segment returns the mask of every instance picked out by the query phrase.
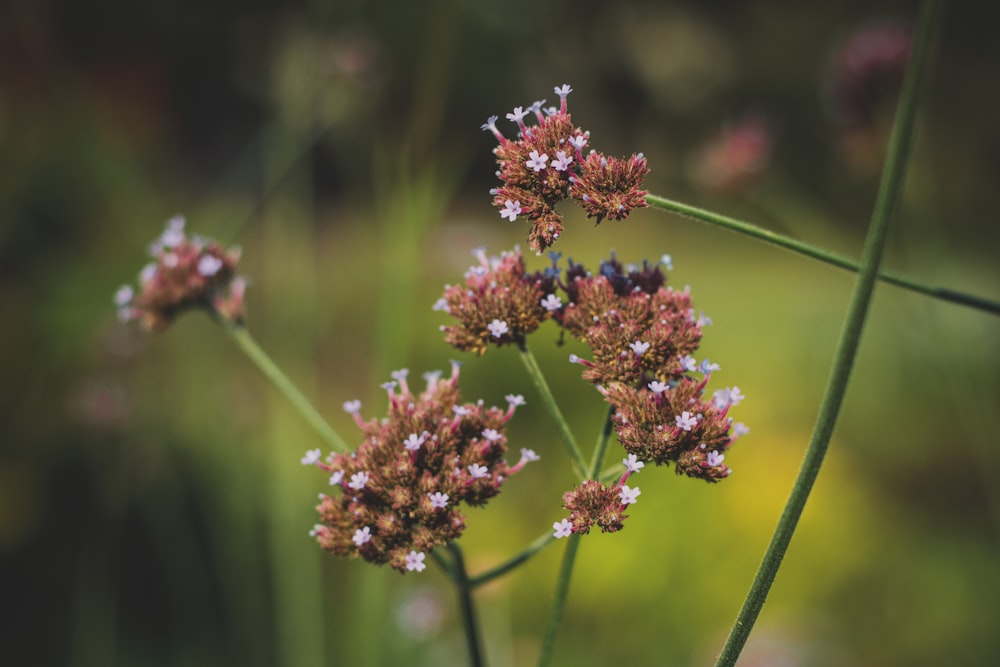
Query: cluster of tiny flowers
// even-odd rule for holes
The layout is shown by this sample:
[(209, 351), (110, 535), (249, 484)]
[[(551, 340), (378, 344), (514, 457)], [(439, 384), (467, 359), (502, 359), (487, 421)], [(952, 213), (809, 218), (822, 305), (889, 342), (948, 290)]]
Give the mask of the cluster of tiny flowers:
[(685, 362), (698, 347), (706, 319), (695, 314), (688, 290), (678, 291), (665, 286), (666, 278), (659, 264), (643, 263), (642, 267), (624, 267), (614, 257), (602, 263), (596, 275), (570, 260), (565, 280), (559, 283), (569, 297), (567, 305), (554, 313), (554, 318), (573, 336), (588, 344), (592, 354), (591, 360), (572, 356), (570, 360), (583, 366), (583, 379), (599, 385), (622, 383), (638, 386), (653, 380), (667, 382), (676, 380), (686, 371)]
[[(640, 266), (624, 266), (613, 257), (601, 263), (597, 274), (570, 260), (564, 272), (558, 267), (559, 255), (551, 252), (552, 267), (543, 273), (528, 274), (518, 251), (490, 259), (479, 249), (481, 265), (466, 274), (467, 287), (450, 287), (434, 307), (460, 320), (457, 325), (443, 327), (447, 341), (460, 349), (482, 353), (491, 339), (498, 345), (534, 330), (543, 318), (551, 318), (570, 335), (589, 345), (591, 359), (570, 355), (570, 362), (583, 366), (582, 378), (594, 384), (613, 408), (613, 425), (632, 465), (616, 486), (590, 481), (565, 494), (564, 505), (572, 515), (555, 526), (557, 536), (588, 530), (593, 524), (608, 532), (620, 529), (624, 508), (635, 502), (639, 492), (624, 485), (629, 473), (637, 472), (644, 460), (659, 465), (674, 463), (677, 473), (716, 483), (732, 473), (724, 462), (727, 449), (747, 429), (727, 415), (744, 397), (737, 386), (717, 391), (710, 400), (703, 397), (711, 374), (720, 367), (706, 358), (700, 362), (693, 357), (709, 319), (695, 311), (688, 289), (680, 291), (667, 287), (665, 270), (672, 268), (669, 255), (656, 264), (645, 262)], [(527, 327), (520, 313), (534, 313)]]
[[(567, 198), (575, 199), (598, 224), (606, 218), (622, 221), (633, 209), (646, 206), (645, 197), (648, 193), (640, 188), (649, 169), (645, 157), (640, 153), (625, 159), (609, 158), (593, 150), (585, 155), (583, 151), (590, 141), (590, 133), (574, 126), (567, 110), (567, 96), (572, 91), (568, 84), (553, 89), (560, 99), (559, 107), (544, 107), (545, 100), (536, 101), (528, 107), (516, 107), (505, 117), (517, 125), (516, 139), (507, 139), (496, 126), (497, 116), (491, 116), (481, 129), (491, 131), (500, 143), (494, 150), (499, 168), (497, 175), (503, 184), (489, 191), (501, 217), (512, 222), (523, 216), (533, 224), (528, 237), (530, 249), (539, 254), (554, 243), (563, 231), (562, 217), (555, 209), (557, 204)], [(537, 121), (537, 125), (528, 125), (524, 119), (532, 115)]]
[(343, 406), (354, 418), (366, 437), (356, 451), (322, 458), (319, 449), (307, 452), (301, 463), (316, 466), (329, 475), (329, 484), (337, 488), (340, 493), (320, 495), (319, 522), (310, 533), (324, 549), (338, 555), (358, 556), (371, 563), (386, 564), (401, 572), (424, 570), (426, 554), (434, 548), (460, 537), (466, 526), (459, 505), (481, 506), (498, 493), (506, 478), (539, 457), (531, 450), (523, 449), (518, 464), (508, 465), (503, 457), (508, 449), (504, 428), (523, 398), (509, 394), (507, 410), (483, 407), (483, 402), (461, 403), (458, 387), (458, 364), (454, 362), (451, 378), (441, 380), (439, 372), (426, 374), (427, 389), (417, 397), (409, 389), (406, 370), (393, 372), (393, 381), (382, 386), (388, 391), (389, 409), (387, 418), (365, 422), (360, 415), (360, 401), (349, 401)]
[(622, 462), (626, 469), (616, 484), (606, 484), (593, 480), (586, 481), (563, 495), (563, 506), (570, 512), (569, 517), (553, 524), (553, 533), (556, 538), (566, 537), (573, 533), (585, 534), (596, 524), (605, 533), (620, 531), (627, 516), (623, 511), (630, 505), (636, 503), (641, 492), (638, 487), (631, 487), (625, 483), (631, 475), (639, 472), (646, 465), (633, 454), (629, 454)]
[(184, 230), (185, 220), (178, 216), (168, 221), (164, 233), (149, 247), (152, 260), (140, 271), (138, 289), (130, 285), (123, 285), (115, 294), (114, 299), (121, 321), (138, 320), (147, 331), (162, 331), (181, 313), (192, 308), (205, 308), (232, 322), (243, 322), (243, 300), (246, 284), (245, 280), (235, 274), (240, 254), (238, 249), (227, 250), (217, 242), (198, 236), (187, 237)]
[(480, 263), (466, 271), (464, 285), (446, 286), (444, 296), (434, 305), (434, 309), (445, 312), (458, 320), (458, 324), (441, 327), (447, 342), (459, 349), (482, 355), (491, 343), (500, 346), (522, 340), (524, 336), (534, 331), (551, 314), (545, 305), (555, 289), (553, 278), (543, 273), (527, 274), (519, 247), (495, 257), (488, 257), (484, 249), (476, 249), (474, 253)]

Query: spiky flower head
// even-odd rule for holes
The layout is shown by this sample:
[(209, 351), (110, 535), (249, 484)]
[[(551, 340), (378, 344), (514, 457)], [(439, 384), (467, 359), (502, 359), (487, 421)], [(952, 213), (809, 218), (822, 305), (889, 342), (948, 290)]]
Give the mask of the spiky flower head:
[[(621, 220), (632, 210), (646, 205), (644, 198), (647, 192), (641, 189), (642, 180), (649, 169), (641, 153), (625, 160), (610, 158), (591, 150), (586, 156), (583, 149), (590, 145), (590, 133), (574, 126), (565, 101), (572, 89), (567, 84), (554, 89), (560, 100), (560, 106), (543, 109), (544, 100), (527, 107), (516, 107), (506, 117), (518, 127), (515, 139), (507, 139), (496, 126), (497, 117), (493, 116), (481, 127), (496, 136), (499, 144), (494, 150), (499, 168), (497, 174), (503, 185), (489, 191), (501, 216), (513, 223), (521, 216), (533, 224), (528, 236), (530, 248), (538, 254), (554, 244), (564, 230), (563, 218), (556, 210), (556, 204), (572, 197), (598, 222), (606, 218)], [(537, 124), (526, 124), (525, 117), (533, 117)]]
[(547, 296), (555, 291), (553, 279), (542, 274), (528, 274), (520, 250), (516, 248), (497, 257), (489, 257), (482, 248), (474, 252), (480, 263), (469, 268), (464, 277), (464, 284), (446, 287), (444, 295), (433, 307), (447, 313), (459, 321), (455, 324), (442, 327), (446, 342), (461, 350), (483, 355), (490, 344), (500, 346), (518, 341), (538, 328), (541, 322), (551, 315), (543, 304)]
[(524, 465), (525, 455), (517, 466), (508, 466), (504, 458), (508, 446), (504, 429), (521, 397), (510, 397), (508, 410), (462, 402), (458, 386), (458, 363), (454, 363), (451, 378), (441, 380), (438, 374), (428, 374), (426, 390), (418, 396), (410, 391), (405, 372), (394, 373), (395, 381), (386, 384), (389, 400), (388, 415), (383, 419), (362, 420), (359, 405), (350, 401), (344, 406), (353, 414), (365, 437), (361, 445), (353, 452), (333, 455), (322, 462), (310, 455), (302, 460), (330, 474), (330, 483), (340, 492), (322, 496), (319, 506), (320, 522), (311, 533), (322, 548), (335, 554), (361, 558), (372, 563), (387, 564), (401, 572), (422, 570), (423, 554), (460, 536), (466, 527), (461, 505), (481, 506), (498, 493), (505, 480)]
[(153, 260), (141, 270), (137, 289), (130, 285), (121, 286), (113, 298), (122, 321), (138, 320), (147, 331), (162, 331), (180, 314), (189, 309), (204, 308), (234, 323), (242, 322), (245, 280), (237, 276), (236, 270), (240, 255), (239, 249), (227, 249), (218, 242), (198, 236), (190, 237), (186, 236), (184, 217), (177, 216), (168, 221), (163, 234), (149, 247)]

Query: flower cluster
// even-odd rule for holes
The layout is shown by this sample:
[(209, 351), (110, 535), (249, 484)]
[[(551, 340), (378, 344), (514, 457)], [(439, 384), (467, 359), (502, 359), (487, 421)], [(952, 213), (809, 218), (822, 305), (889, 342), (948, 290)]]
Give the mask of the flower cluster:
[[(490, 190), (494, 204), (502, 217), (512, 222), (522, 215), (533, 223), (528, 237), (530, 248), (538, 254), (553, 244), (563, 231), (562, 216), (554, 209), (560, 201), (569, 198), (575, 199), (598, 224), (606, 218), (622, 221), (633, 209), (646, 206), (645, 191), (640, 188), (649, 169), (645, 157), (640, 153), (625, 159), (609, 158), (592, 150), (585, 156), (582, 149), (589, 144), (590, 134), (574, 126), (567, 110), (567, 97), (571, 90), (569, 84), (553, 89), (560, 99), (560, 106), (544, 108), (545, 100), (537, 101), (527, 108), (517, 107), (505, 117), (518, 126), (516, 139), (507, 139), (496, 126), (497, 116), (491, 116), (481, 129), (491, 131), (500, 143), (494, 150), (499, 168), (497, 174), (503, 185)], [(525, 118), (534, 115), (538, 125), (526, 125)]]
[[(594, 384), (613, 408), (613, 428), (628, 455), (625, 474), (615, 485), (588, 481), (564, 495), (564, 504), (571, 516), (554, 526), (557, 536), (586, 532), (595, 524), (608, 533), (621, 528), (625, 508), (636, 501), (640, 491), (625, 484), (629, 475), (639, 471), (645, 461), (660, 465), (674, 464), (677, 473), (715, 483), (732, 473), (724, 462), (727, 449), (747, 428), (729, 418), (729, 410), (744, 398), (738, 387), (716, 391), (710, 400), (703, 397), (710, 377), (720, 367), (707, 359), (698, 362), (694, 357), (709, 319), (695, 311), (689, 291), (667, 287), (665, 270), (672, 266), (668, 255), (655, 264), (643, 262), (641, 266), (624, 266), (612, 255), (595, 274), (570, 260), (565, 271), (559, 269), (559, 254), (551, 253), (552, 267), (543, 273), (528, 274), (519, 252), (488, 259), (479, 249), (481, 268), (466, 275), (467, 287), (450, 287), (435, 307), (460, 320), (458, 324), (443, 328), (447, 341), (458, 348), (482, 353), (490, 341), (501, 346), (517, 322), (516, 337), (535, 330), (543, 318), (553, 319), (567, 334), (589, 345), (590, 359), (570, 354), (570, 361), (583, 367), (582, 379)], [(515, 313), (534, 313), (525, 327)]]
[(458, 323), (452, 326), (442, 326), (446, 342), (463, 351), (472, 351), (482, 356), (490, 342), (499, 346), (518, 341), (538, 328), (541, 322), (549, 316), (546, 299), (555, 291), (553, 278), (543, 273), (527, 274), (521, 251), (516, 248), (497, 257), (488, 257), (484, 249), (475, 249), (474, 254), (480, 262), (465, 273), (465, 285), (446, 286), (444, 295), (433, 308), (458, 318)]
[(114, 297), (121, 321), (139, 320), (142, 326), (149, 331), (162, 331), (181, 313), (192, 308), (205, 308), (232, 322), (239, 323), (243, 318), (243, 300), (246, 284), (245, 280), (235, 274), (240, 254), (238, 249), (227, 250), (217, 242), (198, 236), (187, 237), (184, 230), (185, 220), (178, 216), (168, 221), (164, 233), (149, 247), (153, 260), (140, 271), (138, 290), (128, 284), (119, 288)]
[(554, 316), (572, 336), (587, 343), (594, 357), (590, 361), (573, 356), (570, 360), (584, 366), (583, 379), (604, 386), (616, 382), (639, 386), (653, 379), (665, 382), (675, 380), (685, 372), (685, 363), (700, 342), (704, 320), (695, 315), (689, 293), (665, 287), (666, 278), (659, 265), (644, 264), (627, 270), (614, 257), (602, 263), (598, 274), (589, 274), (584, 267), (570, 262), (565, 287), (570, 302)]
[(417, 397), (409, 389), (406, 370), (393, 373), (394, 381), (384, 384), (389, 396), (388, 418), (365, 422), (360, 416), (360, 401), (350, 401), (344, 404), (363, 432), (366, 439), (354, 452), (332, 455), (322, 461), (319, 449), (308, 452), (301, 463), (315, 466), (329, 474), (329, 483), (340, 490), (336, 495), (321, 494), (318, 509), (321, 520), (310, 533), (323, 548), (337, 555), (359, 556), (372, 563), (387, 564), (402, 572), (423, 570), (425, 556), (434, 548), (458, 538), (465, 529), (465, 517), (459, 510), (460, 505), (481, 506), (498, 493), (506, 478), (539, 457), (530, 450), (522, 450), (520, 462), (511, 466), (503, 460), (508, 447), (504, 429), (516, 408), (524, 402), (521, 396), (507, 395), (509, 409), (485, 408), (482, 401), (462, 404), (458, 387), (458, 363), (453, 363), (452, 376), (442, 380), (439, 373), (426, 374), (427, 389)]

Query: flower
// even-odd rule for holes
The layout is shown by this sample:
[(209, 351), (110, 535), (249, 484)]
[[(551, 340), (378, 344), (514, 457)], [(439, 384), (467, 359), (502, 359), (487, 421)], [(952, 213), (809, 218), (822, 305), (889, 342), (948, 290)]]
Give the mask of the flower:
[(319, 461), (321, 456), (321, 450), (317, 448), (307, 451), (305, 455), (301, 459), (301, 463), (304, 465), (312, 465)]
[(505, 200), (504, 207), (500, 212), (500, 217), (509, 219), (512, 222), (516, 220), (517, 216), (521, 213), (522, 209), (519, 201)]
[(626, 470), (630, 473), (637, 473), (646, 465), (634, 454), (630, 453), (627, 457), (622, 460), (623, 464), (626, 466)]
[(676, 426), (685, 431), (689, 431), (696, 426), (698, 422), (697, 418), (692, 415), (687, 411), (684, 411), (675, 417)]
[[(567, 109), (567, 97), (572, 89), (568, 84), (554, 88), (560, 99), (560, 105), (542, 111), (544, 100), (535, 101), (529, 108), (517, 107), (506, 118), (519, 126), (516, 139), (508, 141), (496, 127), (496, 116), (491, 116), (481, 128), (491, 132), (500, 144), (494, 148), (501, 186), (490, 190), (494, 205), (503, 217), (513, 221), (522, 214), (532, 225), (528, 238), (531, 249), (539, 254), (556, 241), (563, 232), (562, 216), (555, 210), (558, 203), (572, 196), (587, 210), (589, 217), (624, 219), (631, 210), (645, 205), (645, 192), (639, 188), (648, 168), (641, 154), (626, 160), (616, 160), (593, 152), (585, 159), (581, 149), (589, 143), (588, 133), (574, 126)], [(528, 127), (524, 120), (533, 111), (539, 125)]]
[(631, 488), (627, 485), (623, 485), (620, 490), (619, 497), (623, 505), (636, 504), (638, 496), (642, 493), (638, 487)]
[(371, 530), (369, 526), (364, 526), (364, 527), (355, 531), (352, 538), (355, 545), (360, 546), (367, 543), (371, 540)]
[(411, 550), (405, 557), (405, 566), (407, 571), (414, 571), (421, 572), (426, 569), (426, 565), (424, 562), (425, 558), (425, 554), (416, 552)]
[[(385, 419), (355, 420), (363, 436), (355, 451), (335, 454), (315, 464), (329, 476), (331, 492), (322, 495), (317, 508), (321, 527), (313, 536), (323, 549), (337, 555), (359, 557), (374, 564), (387, 564), (401, 573), (420, 570), (413, 554), (427, 554), (436, 547), (457, 539), (465, 530), (465, 508), (484, 506), (519, 467), (506, 464), (506, 425), (513, 415), (513, 404), (503, 409), (462, 401), (458, 386), (459, 364), (453, 363), (451, 377), (429, 374), (425, 391), (415, 395), (404, 372), (393, 373), (394, 385), (387, 390), (388, 410)], [(524, 401), (519, 397), (511, 397), (514, 403)]]
[(456, 323), (442, 327), (445, 334), (445, 341), (459, 349), (482, 355), (490, 344), (500, 346), (516, 342), (535, 330), (551, 313), (543, 304), (544, 299), (555, 291), (554, 279), (542, 273), (528, 274), (520, 250), (516, 248), (511, 252), (502, 253), (499, 257), (490, 257), (482, 250), (475, 252), (480, 264), (469, 268), (463, 285), (447, 286), (437, 309), (447, 313)]
[(570, 536), (573, 532), (573, 524), (565, 518), (560, 521), (553, 523), (554, 535), (555, 538), (561, 538)]
[(149, 248), (154, 261), (140, 271), (138, 288), (127, 285), (118, 289), (113, 298), (121, 321), (138, 320), (147, 331), (162, 331), (181, 313), (195, 308), (207, 310), (224, 319), (237, 324), (243, 321), (243, 299), (246, 282), (235, 273), (240, 254), (238, 249), (228, 250), (215, 241), (198, 237), (189, 238), (184, 232), (185, 222), (183, 217), (177, 216), (167, 222), (165, 230)]
[(447, 506), (449, 498), (449, 494), (438, 492), (432, 494), (428, 494), (432, 508), (437, 509), (442, 509)]
[(537, 150), (532, 150), (529, 154), (529, 158), (526, 162), (526, 166), (527, 166), (536, 172), (542, 171), (546, 167), (546, 163), (549, 159), (546, 153), (539, 154)]

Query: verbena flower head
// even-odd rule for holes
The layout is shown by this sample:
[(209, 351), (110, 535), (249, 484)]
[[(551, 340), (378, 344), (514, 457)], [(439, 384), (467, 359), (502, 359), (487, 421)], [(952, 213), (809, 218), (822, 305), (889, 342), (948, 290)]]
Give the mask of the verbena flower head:
[(245, 280), (237, 276), (236, 270), (240, 254), (238, 249), (227, 249), (215, 241), (197, 236), (188, 238), (184, 230), (185, 220), (178, 216), (168, 221), (164, 233), (149, 247), (153, 262), (146, 265), (140, 273), (138, 287), (125, 285), (116, 292), (114, 299), (121, 321), (138, 320), (144, 328), (150, 331), (162, 331), (181, 313), (191, 308), (205, 308), (232, 322), (242, 322)]
[[(572, 89), (564, 84), (553, 91), (560, 97), (560, 106), (542, 111), (543, 100), (527, 108), (517, 107), (505, 117), (518, 126), (515, 139), (507, 139), (496, 126), (497, 116), (490, 117), (482, 129), (490, 131), (500, 143), (494, 150), (499, 168), (497, 173), (503, 185), (490, 191), (501, 217), (513, 222), (522, 216), (533, 224), (528, 236), (530, 249), (538, 253), (553, 245), (563, 231), (563, 219), (555, 209), (557, 203), (572, 197), (599, 223), (606, 218), (622, 220), (634, 209), (646, 206), (642, 182), (649, 169), (641, 153), (625, 160), (609, 158), (592, 150), (585, 155), (584, 148), (589, 146), (590, 134), (573, 125), (565, 100)], [(532, 116), (536, 124), (526, 124), (524, 118)]]
[[(322, 521), (311, 532), (322, 548), (338, 555), (357, 557), (376, 564), (387, 564), (401, 572), (423, 570), (423, 554), (462, 535), (466, 524), (460, 505), (481, 506), (498, 493), (508, 476), (517, 471), (503, 459), (508, 447), (504, 430), (519, 401), (509, 400), (508, 410), (460, 401), (457, 362), (450, 378), (442, 380), (435, 374), (429, 374), (426, 390), (417, 397), (410, 390), (404, 374), (397, 374), (398, 381), (385, 384), (390, 399), (387, 418), (364, 422), (352, 402), (351, 409), (364, 434), (364, 442), (353, 452), (335, 455), (314, 465), (331, 475), (330, 483), (339, 488), (339, 494), (322, 496), (317, 508)], [(303, 461), (315, 459), (310, 453)]]
[(500, 346), (515, 342), (537, 329), (541, 322), (549, 317), (552, 312), (545, 306), (546, 298), (554, 292), (554, 279), (543, 274), (528, 274), (520, 250), (516, 248), (497, 257), (488, 257), (482, 248), (475, 252), (480, 264), (470, 268), (464, 278), (464, 285), (447, 286), (444, 295), (435, 305), (435, 309), (445, 312), (458, 320), (457, 324), (442, 327), (447, 342), (461, 350), (483, 355), (490, 344)]
[(659, 265), (647, 263), (627, 270), (614, 257), (601, 263), (599, 272), (592, 274), (580, 265), (570, 263), (563, 286), (570, 301), (555, 318), (570, 334), (588, 344), (594, 359), (580, 361), (584, 365), (583, 378), (596, 384), (619, 382), (634, 385), (645, 385), (652, 380), (665, 382), (677, 379), (684, 371), (685, 359), (697, 349), (702, 335), (702, 324), (694, 314), (690, 294), (686, 291), (677, 291), (665, 286), (666, 278)]

